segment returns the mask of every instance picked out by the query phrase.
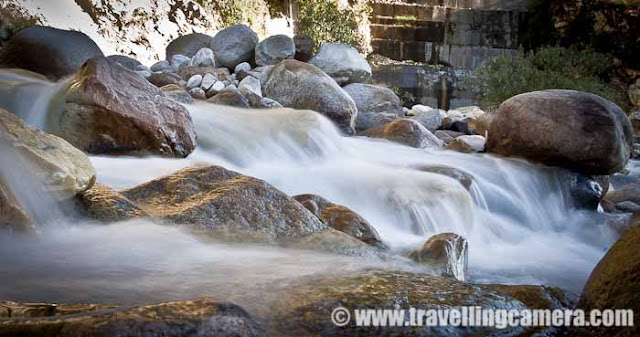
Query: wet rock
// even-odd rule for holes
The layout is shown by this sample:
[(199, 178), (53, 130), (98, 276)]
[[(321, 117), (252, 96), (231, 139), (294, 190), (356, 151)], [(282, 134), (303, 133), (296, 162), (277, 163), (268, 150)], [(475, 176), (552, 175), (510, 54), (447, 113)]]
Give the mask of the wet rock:
[(272, 99), (287, 107), (298, 109), (307, 109), (317, 111), (332, 120), (345, 134), (353, 134), (357, 112), (357, 108), (351, 97), (328, 76), (319, 69), (314, 66), (294, 60), (285, 60), (274, 66), (271, 70), (262, 88), (264, 96)]
[(51, 79), (56, 80), (74, 73), (90, 58), (103, 56), (102, 52), (93, 40), (81, 32), (64, 30), (41, 26), (31, 26), (18, 31), (10, 40), (5, 43), (0, 51), (0, 66), (4, 68), (17, 68), (26, 69), (46, 76)]
[(79, 312), (56, 315), (57, 309), (71, 306), (51, 304), (30, 305), (31, 316), (29, 320), (21, 319), (5, 320), (0, 325), (0, 336), (84, 337), (109, 336), (153, 336), (174, 337), (197, 336), (207, 337), (220, 336), (264, 336), (263, 330), (243, 308), (230, 303), (219, 302), (209, 298), (172, 302), (135, 307), (126, 306), (113, 308), (97, 305), (92, 306), (86, 305)]
[[(286, 331), (290, 335), (303, 337), (312, 336), (457, 336), (488, 336), (493, 334), (522, 335), (526, 332), (522, 327), (509, 327), (500, 330), (488, 327), (434, 327), (428, 328), (406, 327), (396, 327), (383, 329), (375, 327), (357, 327), (354, 322), (353, 310), (367, 308), (394, 309), (398, 308), (407, 310), (411, 307), (426, 309), (460, 308), (462, 306), (477, 306), (487, 309), (526, 309), (527, 305), (505, 293), (492, 289), (488, 286), (463, 283), (451, 278), (423, 275), (414, 273), (397, 271), (370, 270), (353, 273), (347, 276), (311, 277), (288, 284), (285, 292), (274, 294), (265, 294), (264, 299), (269, 304), (254, 311), (255, 315), (264, 319), (267, 332), (275, 334), (280, 331)], [(337, 307), (343, 307), (352, 312), (352, 319), (345, 327), (339, 327), (332, 323), (331, 312)]]
[(239, 92), (235, 87), (231, 86), (224, 89), (214, 96), (208, 99), (207, 98), (207, 102), (214, 104), (222, 105), (231, 106), (242, 108), (249, 108), (250, 106), (249, 102), (246, 97)]
[(543, 309), (560, 310), (570, 308), (575, 308), (578, 302), (578, 297), (577, 295), (557, 287), (536, 285), (487, 285), (486, 287), (493, 290), (506, 294), (522, 302), (530, 309), (545, 310)]
[(464, 153), (483, 152), (485, 148), (486, 141), (484, 137), (476, 135), (471, 136), (465, 135), (454, 138), (447, 146), (447, 149), (456, 151)]
[(220, 65), (229, 69), (234, 69), (239, 63), (253, 61), (255, 48), (258, 42), (258, 36), (248, 26), (240, 24), (226, 28), (218, 32), (214, 37), (211, 46), (216, 58)]
[(139, 70), (139, 67), (142, 66), (144, 67), (140, 62), (130, 57), (123, 55), (111, 55), (106, 57), (108, 58), (108, 59), (115, 62), (128, 69), (134, 71)]
[(113, 64), (105, 58), (96, 58), (88, 61), (74, 77), (66, 94), (66, 103), (61, 111), (55, 111), (49, 114), (48, 129), (52, 133), (60, 136), (79, 148), (91, 153), (128, 154), (152, 154), (177, 157), (185, 157), (196, 147), (196, 137), (193, 124), (187, 110), (177, 102), (166, 98), (162, 92), (156, 87), (137, 75)]
[(185, 104), (192, 104), (196, 102), (194, 100), (188, 92), (178, 85), (171, 84), (161, 87), (160, 89), (164, 94), (168, 98), (172, 99), (178, 102)]
[[(587, 209), (595, 211), (600, 203), (601, 199), (605, 196), (605, 192), (598, 179), (590, 176), (586, 176), (578, 173), (568, 171), (561, 174), (559, 179), (561, 183), (567, 184), (569, 196), (570, 196), (573, 202), (573, 206), (579, 209)], [(600, 180), (603, 182), (609, 182), (605, 180)]]
[[(626, 232), (609, 250), (592, 272), (583, 290), (578, 307), (585, 310), (609, 308), (632, 309), (635, 313), (640, 312), (640, 249), (640, 227), (635, 227)], [(633, 327), (592, 327), (583, 330), (583, 334), (589, 336), (640, 336), (640, 328), (637, 324)]]
[(415, 120), (426, 128), (431, 132), (436, 132), (440, 127), (442, 123), (442, 118), (440, 110), (431, 108), (423, 105), (414, 105), (410, 111), (411, 119)]
[(586, 174), (610, 174), (618, 171), (625, 166), (629, 158), (633, 141), (633, 131), (626, 114), (615, 104), (598, 96), (581, 92), (565, 90), (548, 90), (527, 93), (516, 96), (502, 103), (499, 110), (494, 116), (488, 133), (487, 146), (488, 152), (509, 156), (523, 157), (532, 161), (571, 169)]
[(381, 245), (382, 243), (380, 236), (373, 226), (365, 219), (355, 212), (344, 206), (335, 204), (320, 196), (309, 194), (301, 195), (292, 197), (299, 202), (316, 216), (322, 222), (326, 225), (332, 228), (345, 233), (361, 241), (371, 245)]
[(410, 253), (408, 257), (418, 263), (425, 264), (435, 269), (440, 275), (455, 278), (461, 281), (465, 281), (467, 277), (468, 259), (468, 244), (466, 239), (459, 235), (451, 233), (445, 233), (431, 236), (425, 243), (423, 247)]
[(216, 67), (213, 51), (209, 48), (202, 48), (194, 55), (190, 61), (189, 65), (195, 67)]
[(353, 47), (347, 44), (323, 43), (320, 47), (317, 54), (309, 60), (309, 63), (317, 67), (333, 78), (337, 82), (342, 85), (352, 83), (367, 83), (371, 78), (372, 71), (370, 66), (364, 57)]
[(85, 210), (90, 217), (97, 220), (105, 222), (115, 222), (138, 218), (149, 217), (147, 213), (121, 194), (106, 186), (99, 184), (94, 184), (94, 186), (88, 190), (83, 192), (78, 196)]
[(258, 66), (274, 65), (285, 59), (292, 59), (295, 55), (295, 48), (294, 41), (289, 36), (283, 35), (273, 35), (260, 42), (256, 47), (255, 52), (255, 61)]
[(3, 165), (6, 169), (9, 165), (4, 160), (15, 162), (19, 158), (24, 161), (23, 166), (33, 178), (43, 183), (47, 190), (60, 199), (66, 199), (88, 189), (94, 184), (96, 177), (96, 172), (87, 156), (81, 151), (75, 148), (65, 140), (39, 130), (25, 123), (18, 117), (0, 108), (0, 145), (3, 156)]
[(473, 176), (464, 171), (456, 168), (445, 166), (421, 166), (416, 168), (417, 170), (439, 174), (447, 176), (456, 180), (463, 186), (468, 190), (469, 190), (473, 181)]
[(313, 41), (309, 36), (305, 35), (295, 35), (293, 39), (296, 50), (295, 55), (295, 59), (302, 62), (308, 62), (312, 56), (313, 45)]
[(416, 148), (438, 148), (442, 147), (442, 142), (430, 132), (420, 124), (415, 121), (408, 119), (399, 119), (384, 125), (372, 128), (358, 134), (362, 136), (385, 139)]
[[(355, 125), (356, 131), (362, 131), (394, 120), (394, 117), (402, 117), (404, 113), (399, 99), (395, 93), (389, 89), (366, 84), (354, 83), (345, 86), (343, 88), (355, 102), (358, 112)], [(382, 116), (375, 116), (375, 114), (382, 114)]]
[(180, 54), (189, 57), (191, 57), (197, 53), (201, 48), (210, 47), (213, 39), (211, 36), (205, 34), (197, 33), (190, 34), (181, 36), (170, 42), (166, 48), (166, 58), (169, 59), (176, 54)]
[(168, 85), (178, 85), (179, 81), (179, 80), (172, 76), (165, 73), (158, 72), (160, 73), (152, 73), (147, 79), (149, 82), (158, 87), (162, 87)]
[(1, 179), (0, 181), (0, 231), (9, 230), (7, 231), (22, 233), (30, 233), (35, 231), (35, 227), (28, 213), (24, 210), (21, 207), (9, 190), (4, 185)]
[(121, 192), (126, 197), (152, 216), (178, 224), (187, 225), (192, 229), (221, 239), (235, 241), (255, 241), (269, 243), (299, 238), (327, 228), (316, 217), (296, 201), (262, 180), (236, 173), (217, 166), (185, 168), (175, 173)]
[(330, 228), (326, 229), (303, 237), (290, 243), (284, 245), (289, 248), (321, 251), (341, 255), (367, 257), (376, 257), (379, 253), (370, 246), (359, 240), (341, 231)]

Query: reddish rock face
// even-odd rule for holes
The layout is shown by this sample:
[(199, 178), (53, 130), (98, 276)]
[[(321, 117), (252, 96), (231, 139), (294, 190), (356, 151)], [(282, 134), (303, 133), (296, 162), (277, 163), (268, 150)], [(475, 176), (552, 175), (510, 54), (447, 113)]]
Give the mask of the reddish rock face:
[(527, 93), (515, 96), (504, 102), (494, 117), (489, 128), (486, 147), (488, 152), (509, 156), (522, 157), (532, 161), (554, 166), (564, 167), (581, 173), (595, 175), (607, 175), (618, 171), (625, 166), (629, 158), (633, 140), (633, 131), (627, 116), (617, 105), (598, 96), (582, 92), (566, 90), (546, 90)]
[(193, 124), (188, 112), (182, 105), (165, 97), (162, 91), (134, 72), (129, 71), (103, 57), (88, 60), (74, 77), (66, 94), (66, 103), (61, 111), (53, 112), (48, 122), (49, 131), (65, 139), (77, 147), (90, 153), (101, 154), (149, 154), (173, 157), (185, 157), (196, 148), (196, 136)]

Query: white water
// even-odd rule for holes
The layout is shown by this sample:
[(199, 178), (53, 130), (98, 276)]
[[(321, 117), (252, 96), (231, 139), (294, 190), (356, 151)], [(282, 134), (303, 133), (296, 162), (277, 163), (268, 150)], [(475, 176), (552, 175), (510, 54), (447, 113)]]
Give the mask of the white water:
[[(433, 234), (453, 232), (468, 238), (470, 282), (552, 284), (578, 292), (592, 269), (615, 239), (615, 235), (601, 224), (591, 222), (592, 214), (571, 210), (555, 169), (537, 167), (521, 161), (500, 159), (487, 155), (469, 155), (446, 151), (419, 150), (374, 139), (341, 137), (330, 122), (316, 113), (288, 110), (243, 110), (202, 104), (189, 107), (198, 135), (198, 149), (186, 159), (142, 158), (96, 156), (91, 158), (98, 172), (98, 181), (118, 189), (130, 187), (188, 166), (213, 164), (266, 180), (288, 194), (314, 193), (351, 208), (367, 219), (394, 250), (400, 252), (420, 246)], [(302, 253), (278, 248), (241, 246), (202, 242), (175, 229), (140, 221), (104, 226), (70, 219), (48, 223), (39, 239), (0, 238), (0, 298), (31, 301), (144, 302), (208, 295), (234, 299), (235, 292), (260, 294), (255, 286), (288, 281), (305, 275), (334, 272), (343, 273), (372, 266), (384, 268), (414, 268), (403, 263), (342, 257), (314, 252)], [(470, 194), (452, 178), (414, 169), (427, 165), (450, 166), (464, 171), (475, 177)], [(25, 110), (38, 112), (48, 106), (46, 98), (39, 108), (31, 106)], [(44, 97), (54, 92), (50, 89), (38, 92)]]
[[(467, 237), (469, 242), (469, 270), (472, 281), (535, 284), (552, 284), (579, 291), (592, 269), (617, 236), (600, 223), (593, 223), (589, 214), (572, 210), (562, 190), (556, 170), (532, 165), (522, 161), (500, 159), (487, 155), (470, 155), (447, 151), (420, 150), (373, 139), (341, 137), (328, 120), (313, 113), (243, 110), (203, 104), (189, 108), (198, 133), (198, 148), (188, 159), (132, 158), (93, 157), (92, 161), (99, 172), (99, 181), (118, 188), (127, 188), (191, 165), (213, 164), (263, 179), (290, 195), (314, 193), (351, 208), (367, 219), (393, 249), (401, 251), (419, 246), (431, 235), (446, 232), (453, 232)], [(427, 165), (445, 165), (463, 170), (474, 176), (473, 193), (468, 193), (454, 180), (444, 176), (420, 171), (412, 168)]]

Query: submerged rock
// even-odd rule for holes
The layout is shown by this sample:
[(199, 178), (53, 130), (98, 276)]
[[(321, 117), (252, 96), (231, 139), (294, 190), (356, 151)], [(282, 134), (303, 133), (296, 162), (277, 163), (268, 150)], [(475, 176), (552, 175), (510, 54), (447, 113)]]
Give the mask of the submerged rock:
[(384, 125), (369, 129), (359, 134), (363, 136), (370, 137), (387, 139), (394, 142), (417, 148), (440, 148), (444, 144), (440, 140), (420, 124), (415, 121), (408, 119), (399, 119)]
[(328, 76), (319, 69), (314, 66), (294, 60), (284, 60), (270, 70), (270, 74), (264, 83), (262, 89), (264, 96), (274, 100), (286, 107), (314, 110), (326, 116), (338, 125), (343, 132), (350, 135), (354, 133), (355, 121), (357, 114), (357, 108), (351, 97)]
[(80, 32), (56, 29), (51, 27), (37, 26), (32, 26), (23, 29), (16, 33), (0, 50), (0, 66), (4, 68), (23, 68), (44, 75), (52, 80), (56, 80), (74, 73), (89, 59), (102, 56), (102, 52), (95, 42), (86, 35)]
[(425, 243), (423, 247), (410, 253), (408, 257), (419, 263), (428, 265), (433, 268), (441, 275), (455, 278), (461, 281), (465, 281), (467, 277), (468, 259), (468, 244), (466, 239), (459, 235), (451, 233), (445, 233), (431, 236)]
[(61, 111), (55, 111), (49, 115), (47, 130), (65, 139), (77, 147), (91, 153), (126, 154), (151, 154), (175, 157), (185, 157), (195, 149), (196, 137), (194, 127), (188, 112), (182, 105), (165, 97), (162, 91), (139, 76), (113, 64), (105, 58), (95, 58), (88, 61), (74, 77), (66, 94), (66, 103)]
[(378, 251), (361, 241), (341, 231), (331, 228), (326, 229), (306, 236), (285, 245), (290, 248), (321, 251), (335, 254), (351, 256), (374, 257), (378, 255)]
[(239, 63), (253, 61), (254, 58), (255, 48), (258, 43), (258, 38), (256, 33), (251, 30), (248, 26), (240, 24), (225, 28), (217, 33), (212, 40), (211, 47), (215, 55), (216, 60), (222, 66), (233, 71)]
[(166, 176), (121, 192), (126, 197), (152, 216), (159, 219), (163, 219), (177, 224), (188, 225), (195, 231), (204, 232), (214, 237), (234, 241), (254, 241), (271, 243), (299, 238), (327, 228), (312, 214), (296, 201), (262, 180), (236, 173), (217, 166), (187, 168)]
[[(263, 330), (244, 309), (231, 303), (218, 302), (209, 298), (196, 299), (134, 307), (127, 306), (115, 307), (96, 305), (51, 305), (41, 304), (37, 306), (31, 305), (29, 319), (11, 319), (0, 321), (0, 336), (83, 337), (108, 336), (152, 336), (175, 337), (198, 336), (203, 337), (264, 336)], [(71, 313), (65, 312), (66, 307), (71, 307)], [(18, 303), (12, 307), (21, 307)]]
[(317, 67), (333, 78), (338, 84), (361, 83), (366, 83), (371, 79), (372, 73), (371, 67), (365, 58), (353, 47), (347, 44), (327, 43), (323, 43), (320, 47), (316, 55), (309, 60), (309, 63)]
[(430, 166), (422, 166), (415, 168), (421, 171), (429, 172), (444, 175), (452, 178), (458, 181), (465, 189), (469, 190), (473, 181), (473, 176), (468, 173), (457, 168), (449, 167), (447, 166), (434, 165)]
[(493, 118), (488, 132), (487, 147), (488, 152), (509, 156), (517, 156), (549, 165), (563, 167), (586, 174), (606, 175), (619, 171), (625, 166), (630, 156), (633, 140), (633, 130), (627, 116), (617, 105), (598, 96), (582, 92), (566, 90), (547, 90), (527, 93), (515, 96), (504, 102)]
[(371, 245), (380, 245), (382, 242), (378, 233), (372, 225), (365, 219), (347, 207), (333, 203), (318, 195), (306, 194), (292, 197), (299, 202), (316, 216), (325, 224), (330, 227), (345, 233), (361, 241)]

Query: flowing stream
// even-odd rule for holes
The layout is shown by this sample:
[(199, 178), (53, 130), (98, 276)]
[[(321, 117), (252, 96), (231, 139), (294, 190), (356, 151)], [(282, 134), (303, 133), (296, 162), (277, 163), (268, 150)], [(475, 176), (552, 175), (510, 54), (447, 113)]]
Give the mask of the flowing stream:
[[(198, 149), (186, 159), (92, 156), (92, 161), (98, 172), (98, 181), (116, 189), (124, 189), (192, 165), (217, 165), (265, 180), (289, 195), (313, 193), (353, 209), (373, 225), (393, 251), (404, 252), (419, 247), (431, 235), (451, 231), (469, 239), (469, 281), (483, 283), (548, 284), (579, 292), (592, 269), (616, 238), (612, 230), (594, 220), (594, 214), (572, 209), (558, 169), (537, 166), (518, 160), (507, 160), (488, 155), (471, 155), (454, 152), (416, 149), (370, 138), (342, 137), (329, 120), (314, 112), (289, 110), (245, 110), (200, 103), (189, 107), (198, 135)], [(252, 292), (258, 295), (263, 286), (318, 273), (347, 273), (367, 267), (414, 269), (419, 267), (403, 261), (366, 260), (317, 252), (297, 252), (279, 248), (204, 242), (177, 229), (141, 220), (104, 226), (72, 216), (52, 217), (37, 238), (0, 237), (0, 298), (26, 301), (69, 301), (122, 303), (157, 301), (208, 295), (234, 299), (234, 294)], [(469, 192), (454, 179), (423, 170), (433, 166), (445, 166), (459, 169), (474, 178)], [(49, 97), (46, 102), (24, 108), (19, 111), (45, 110), (55, 90), (45, 84), (31, 91), (32, 98)], [(0, 105), (9, 106), (8, 96), (0, 96)]]

